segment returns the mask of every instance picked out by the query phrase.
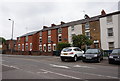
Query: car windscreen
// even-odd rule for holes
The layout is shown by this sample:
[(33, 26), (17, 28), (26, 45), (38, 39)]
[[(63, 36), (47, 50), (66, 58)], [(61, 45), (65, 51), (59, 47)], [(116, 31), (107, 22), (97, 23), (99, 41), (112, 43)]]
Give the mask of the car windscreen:
[(98, 54), (98, 49), (89, 49), (84, 53), (87, 54)]
[(69, 52), (73, 50), (71, 49), (66, 48), (61, 51), (65, 52)]
[(120, 49), (115, 49), (112, 51), (112, 55), (120, 55)]

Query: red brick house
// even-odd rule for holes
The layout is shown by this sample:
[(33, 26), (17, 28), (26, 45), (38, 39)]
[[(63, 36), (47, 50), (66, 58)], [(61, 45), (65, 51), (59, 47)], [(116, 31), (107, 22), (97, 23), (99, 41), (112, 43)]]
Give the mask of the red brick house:
[(16, 49), (19, 51), (35, 51), (39, 49), (38, 46), (38, 41), (39, 41), (38, 37), (39, 33), (36, 32), (38, 31), (33, 31), (35, 32), (31, 32), (23, 35), (19, 37), (17, 37), (17, 42)]
[(99, 20), (101, 16), (106, 14), (104, 10), (102, 10), (101, 15), (96, 16), (92, 17), (90, 17), (87, 15), (85, 15), (85, 19), (83, 19), (79, 20), (66, 23), (62, 22), (61, 23), (60, 25), (51, 24), (51, 26), (50, 27), (44, 26), (43, 25), (43, 29), (38, 31), (28, 33), (21, 36), (17, 38), (17, 42), (16, 49), (22, 51), (35, 51), (48, 52), (55, 51), (56, 49), (57, 44), (60, 42), (66, 42), (71, 43), (72, 39), (71, 39), (73, 34), (79, 35), (77, 34), (83, 34), (87, 36), (88, 36), (89, 39), (93, 40), (93, 44), (90, 46), (86, 46), (88, 47), (97, 48), (101, 48), (100, 29), (100, 20)]
[(39, 31), (39, 50), (45, 52), (49, 52), (57, 50), (56, 49), (57, 44), (60, 42), (68, 42), (68, 27), (65, 27), (61, 26), (65, 23), (63, 22), (62, 21), (60, 25), (51, 24), (51, 27), (46, 27), (45, 25), (41, 31)]
[(17, 40), (6, 40), (5, 46), (6, 44), (5, 49), (6, 50), (16, 50), (16, 44)]

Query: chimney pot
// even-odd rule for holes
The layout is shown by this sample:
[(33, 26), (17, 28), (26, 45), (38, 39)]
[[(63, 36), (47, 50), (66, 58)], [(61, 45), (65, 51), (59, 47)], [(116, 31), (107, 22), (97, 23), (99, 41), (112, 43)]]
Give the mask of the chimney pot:
[(61, 25), (66, 23), (62, 21), (61, 20)]
[(51, 24), (51, 27), (57, 26), (55, 24)]
[(106, 13), (103, 9), (101, 12), (101, 15), (106, 15)]
[(48, 28), (47, 26), (43, 26), (43, 29)]
[(85, 19), (89, 19), (90, 18), (86, 13), (84, 17)]

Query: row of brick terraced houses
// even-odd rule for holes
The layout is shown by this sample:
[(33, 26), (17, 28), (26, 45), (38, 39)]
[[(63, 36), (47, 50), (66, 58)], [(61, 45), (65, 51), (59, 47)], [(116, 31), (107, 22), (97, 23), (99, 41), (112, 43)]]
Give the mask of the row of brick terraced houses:
[(38, 31), (31, 32), (23, 35), (17, 38), (16, 50), (23, 51), (37, 51), (48, 52), (55, 51), (56, 49), (57, 44), (60, 42), (66, 42), (72, 44), (72, 36), (75, 35), (82, 34), (86, 35), (89, 39), (93, 40), (93, 44), (91, 46), (87, 46), (87, 48), (101, 48), (105, 50), (110, 50), (114, 48), (120, 48), (120, 23), (119, 25), (120, 17), (120, 11), (115, 12), (107, 14), (106, 14), (104, 10), (102, 10), (100, 15), (92, 17), (90, 17), (87, 15), (85, 15), (85, 19), (69, 22), (68, 23), (62, 22), (59, 25), (51, 24), (51, 27), (43, 26), (43, 29)]

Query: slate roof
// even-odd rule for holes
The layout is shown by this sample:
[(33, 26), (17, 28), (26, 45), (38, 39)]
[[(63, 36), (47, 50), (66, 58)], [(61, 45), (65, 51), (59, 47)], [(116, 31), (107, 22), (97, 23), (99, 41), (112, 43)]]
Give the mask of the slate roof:
[(32, 31), (34, 32), (30, 32), (25, 34), (21, 36), (18, 37), (20, 37), (29, 36), (34, 34), (38, 32), (39, 31)]
[(66, 27), (74, 25), (82, 24), (87, 22), (96, 21), (100, 19), (102, 17), (108, 16), (111, 15), (120, 14), (120, 11), (115, 12), (104, 15), (100, 15), (88, 18), (89, 19), (83, 19), (75, 21), (73, 21), (60, 25), (62, 24), (51, 27), (45, 28), (41, 30), (28, 33), (21, 36), (19, 37), (22, 37), (32, 35), (38, 32), (43, 31), (49, 30), (52, 29), (56, 29), (62, 27)]
[(104, 17), (112, 15), (120, 14), (120, 11), (115, 12), (111, 13), (101, 16), (102, 17)]
[(51, 27), (45, 28), (40, 31), (43, 31), (52, 29), (56, 29), (62, 27), (66, 27), (74, 25), (82, 24), (87, 22), (90, 21), (88, 22), (93, 21), (100, 20), (98, 19), (102, 16), (100, 15), (96, 16), (95, 16), (88, 19), (83, 19), (75, 21), (72, 21), (61, 25), (57, 25), (53, 27)]

